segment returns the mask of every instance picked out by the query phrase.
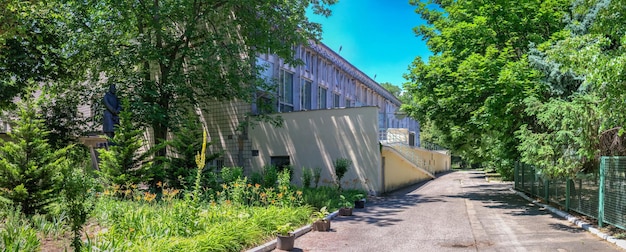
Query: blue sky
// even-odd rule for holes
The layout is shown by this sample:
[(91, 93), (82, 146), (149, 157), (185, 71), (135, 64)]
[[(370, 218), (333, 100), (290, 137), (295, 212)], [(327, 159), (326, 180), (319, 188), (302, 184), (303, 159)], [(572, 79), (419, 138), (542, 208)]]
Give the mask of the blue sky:
[(329, 18), (313, 15), (309, 16), (311, 20), (322, 24), (323, 30), (322, 42), (337, 52), (342, 48), (340, 55), (363, 72), (380, 83), (388, 82), (401, 87), (406, 80), (401, 76), (408, 71), (408, 67), (416, 56), (421, 56), (425, 60), (432, 54), (427, 48), (424, 41), (417, 37), (411, 29), (425, 22), (414, 11), (415, 7), (408, 4), (408, 0), (339, 0), (339, 2), (331, 7), (332, 14)]

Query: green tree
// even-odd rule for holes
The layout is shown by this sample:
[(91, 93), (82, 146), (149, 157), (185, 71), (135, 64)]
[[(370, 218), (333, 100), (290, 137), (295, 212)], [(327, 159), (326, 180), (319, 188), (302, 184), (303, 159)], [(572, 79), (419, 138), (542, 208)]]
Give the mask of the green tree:
[(380, 83), (380, 85), (396, 97), (400, 97), (401, 93), (402, 93), (402, 89), (399, 87), (388, 82)]
[(69, 162), (65, 155), (71, 146), (59, 149), (53, 147), (47, 142), (46, 137), (49, 132), (44, 128), (43, 121), (37, 118), (38, 110), (33, 97), (27, 96), (25, 100), (19, 103), (17, 114), (19, 118), (9, 135), (13, 141), (6, 141), (0, 140), (0, 197), (7, 198), (20, 207), (21, 211), (27, 215), (31, 215), (37, 212), (45, 212), (47, 206), (57, 198), (59, 187), (59, 182), (62, 178), (61, 171), (63, 167), (67, 167)]
[(62, 21), (63, 20), (62, 6), (59, 1), (25, 1), (7, 0), (0, 3), (0, 108), (5, 108), (13, 105), (12, 100), (17, 96), (25, 93), (27, 87), (33, 83), (41, 83), (60, 80), (67, 78), (71, 79), (72, 68), (80, 68), (79, 65), (72, 65), (69, 61), (68, 52), (64, 46), (69, 38)]
[[(513, 135), (521, 125), (533, 119), (523, 113), (525, 106), (522, 100), (530, 94), (541, 93), (544, 89), (540, 82), (541, 73), (528, 65), (529, 43), (538, 44), (548, 40), (565, 26), (561, 21), (569, 9), (569, 0), (523, 1), (512, 4), (506, 1), (433, 1), (423, 2), (414, 0), (409, 2), (416, 6), (416, 11), (427, 23), (414, 29), (417, 35), (426, 40), (428, 47), (434, 54), (426, 62), (418, 57), (413, 63), (409, 72), (404, 76), (410, 81), (403, 86), (412, 97), (410, 103), (402, 107), (411, 116), (422, 122), (430, 122), (439, 135), (436, 143), (450, 149), (471, 163), (480, 163), (490, 161), (501, 164), (509, 164), (520, 156), (516, 148), (518, 141)], [(499, 169), (513, 169), (510, 165)]]
[[(295, 64), (293, 46), (304, 43), (320, 35), (321, 28), (319, 24), (309, 22), (305, 14), (310, 6), (317, 14), (330, 15), (327, 6), (336, 0), (284, 0), (256, 1), (251, 0), (197, 1), (186, 0), (180, 1), (163, 0), (149, 1), (88, 0), (84, 1), (69, 1), (78, 33), (76, 39), (77, 51), (81, 52), (83, 59), (90, 61), (91, 73), (103, 73), (113, 82), (133, 93), (133, 108), (137, 113), (136, 120), (151, 128), (157, 146), (167, 141), (169, 129), (178, 124), (179, 107), (192, 106), (200, 100), (251, 100), (259, 81), (255, 78), (259, 69), (255, 64), (256, 55), (270, 51)], [(155, 152), (156, 157), (164, 157), (167, 152), (165, 148)]]
[(159, 171), (149, 171), (150, 163), (148, 159), (150, 152), (141, 151), (143, 144), (142, 138), (145, 130), (132, 123), (134, 116), (128, 108), (129, 103), (127, 99), (122, 99), (122, 110), (119, 115), (120, 117), (120, 123), (116, 129), (115, 135), (110, 139), (111, 143), (106, 149), (99, 149), (100, 159), (100, 173), (106, 182), (124, 187), (148, 181), (150, 176)]
[(624, 10), (620, 1), (574, 1), (572, 5), (572, 14), (566, 17), (567, 28), (555, 35), (552, 40), (539, 45), (531, 51), (531, 64), (546, 76), (543, 80), (551, 97), (530, 96), (525, 100), (528, 105), (527, 112), (537, 118), (535, 125), (525, 125), (516, 133), (521, 142), (519, 148), (523, 161), (534, 165), (545, 174), (553, 176), (573, 176), (579, 171), (591, 172), (596, 170), (598, 165), (598, 157), (601, 152), (611, 152), (600, 148), (600, 140), (609, 129), (623, 129), (626, 119), (622, 112), (626, 104), (623, 98), (625, 80), (624, 75), (625, 61), (623, 32), (618, 29), (616, 22), (623, 21)]
[[(184, 189), (185, 185), (192, 185), (195, 180), (198, 167), (195, 160), (198, 150), (202, 150), (203, 140), (203, 126), (196, 113), (191, 112), (187, 114), (186, 120), (184, 120), (182, 125), (176, 127), (173, 131), (174, 136), (169, 144), (174, 155), (168, 158), (166, 175), (165, 175), (168, 186), (174, 188)], [(210, 173), (212, 172), (211, 167), (202, 167), (203, 186), (210, 184), (215, 180), (215, 175)], [(208, 155), (205, 154), (205, 161), (210, 162), (219, 157), (222, 153), (221, 152)], [(210, 141), (205, 144), (210, 146)]]

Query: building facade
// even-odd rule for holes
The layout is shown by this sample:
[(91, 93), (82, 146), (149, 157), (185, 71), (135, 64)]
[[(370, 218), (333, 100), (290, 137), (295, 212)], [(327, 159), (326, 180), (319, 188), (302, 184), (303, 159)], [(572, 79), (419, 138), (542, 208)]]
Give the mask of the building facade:
[[(284, 59), (270, 53), (257, 56), (256, 64), (264, 69), (259, 76), (275, 87), (270, 91), (259, 89), (252, 104), (240, 101), (204, 101), (201, 105), (201, 117), (207, 128), (211, 144), (209, 151), (223, 153), (222, 157), (214, 161), (213, 166), (239, 166), (248, 171), (261, 169), (258, 164), (269, 164), (269, 159), (259, 163), (259, 159), (269, 158), (257, 156), (266, 152), (258, 149), (263, 147), (253, 141), (260, 138), (250, 134), (259, 134), (254, 128), (254, 121), (251, 117), (271, 111), (283, 116), (289, 113), (299, 112), (298, 118), (304, 118), (308, 115), (313, 116), (317, 114), (307, 112), (320, 110), (347, 109), (361, 107), (376, 107), (377, 116), (373, 123), (378, 131), (378, 138), (385, 141), (388, 134), (386, 129), (401, 128), (408, 130), (407, 143), (419, 147), (419, 123), (412, 119), (402, 115), (399, 111), (402, 102), (372, 79), (329, 48), (324, 44), (312, 42), (308, 44), (296, 47), (296, 59), (301, 60), (303, 64), (295, 66), (286, 63)], [(291, 164), (298, 164), (291, 155)], [(352, 116), (353, 111), (345, 111)], [(290, 136), (294, 136), (292, 127)], [(271, 110), (265, 111), (268, 106)]]

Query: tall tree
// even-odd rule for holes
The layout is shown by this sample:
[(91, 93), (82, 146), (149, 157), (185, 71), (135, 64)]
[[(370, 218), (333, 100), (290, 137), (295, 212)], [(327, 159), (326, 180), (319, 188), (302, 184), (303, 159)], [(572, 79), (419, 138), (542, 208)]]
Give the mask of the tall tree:
[[(199, 1), (195, 0), (158, 0), (152, 1), (88, 0), (84, 1), (71, 1), (72, 12), (79, 26), (74, 28), (81, 32), (76, 39), (79, 50), (90, 63), (92, 73), (104, 73), (108, 82), (112, 82), (135, 95), (133, 105), (140, 116), (136, 119), (152, 129), (157, 146), (167, 140), (168, 132), (177, 122), (179, 108), (196, 104), (199, 99), (231, 100), (235, 99), (250, 100), (257, 83), (255, 76), (258, 71), (255, 60), (257, 54), (271, 52), (278, 55), (290, 63), (295, 63), (292, 47), (318, 37), (321, 30), (320, 25), (309, 21), (304, 12), (311, 7), (317, 14), (330, 15), (328, 6), (336, 0), (270, 0), (266, 1), (240, 0)], [(157, 156), (165, 157), (166, 149), (156, 152)], [(100, 79), (101, 75), (93, 74), (94, 79)]]
[(540, 73), (527, 65), (527, 54), (530, 43), (541, 43), (549, 39), (553, 33), (561, 30), (564, 25), (561, 21), (569, 9), (569, 0), (534, 1), (526, 0), (512, 4), (507, 1), (455, 1), (449, 0), (424, 2), (413, 0), (409, 2), (416, 6), (416, 11), (428, 23), (415, 28), (416, 34), (426, 40), (429, 48), (434, 54), (425, 62), (419, 57), (413, 62), (411, 71), (405, 77), (411, 81), (403, 86), (412, 96), (412, 103), (403, 108), (413, 117), (421, 121), (429, 121), (444, 135), (439, 138), (439, 144), (447, 147), (471, 162), (483, 162), (491, 160), (501, 160), (496, 163), (503, 164), (502, 160), (513, 160), (519, 156), (516, 150), (517, 141), (514, 137), (514, 133), (524, 121), (529, 120), (524, 114), (523, 98), (529, 93), (544, 92), (538, 81)]
[[(625, 148), (616, 132), (624, 132), (623, 127), (626, 122), (626, 118), (622, 112), (626, 104), (624, 97), (626, 77), (624, 79), (625, 63), (624, 31), (616, 27), (624, 20), (623, 4), (619, 1), (600, 0), (596, 1), (573, 1), (571, 15), (566, 17), (567, 27), (550, 41), (537, 46), (532, 52), (531, 64), (545, 74), (544, 81), (551, 95), (547, 100), (533, 95), (525, 100), (529, 104), (527, 111), (537, 117), (538, 121), (536, 125), (525, 125), (516, 133), (521, 142), (519, 148), (523, 161), (535, 165), (546, 174), (554, 176), (572, 176), (581, 171), (594, 172), (598, 166), (598, 158), (600, 154), (614, 152), (601, 148), (614, 148), (616, 153)], [(610, 143), (601, 145), (602, 138)]]

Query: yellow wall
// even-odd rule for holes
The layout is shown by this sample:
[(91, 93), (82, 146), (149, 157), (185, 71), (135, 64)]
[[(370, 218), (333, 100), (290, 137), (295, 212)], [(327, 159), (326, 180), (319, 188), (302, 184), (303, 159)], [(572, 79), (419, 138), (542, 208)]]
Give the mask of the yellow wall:
[(385, 192), (387, 192), (413, 184), (425, 180), (432, 179), (429, 175), (418, 169), (416, 165), (411, 163), (410, 161), (402, 157), (390, 148), (384, 147), (382, 152), (382, 156), (384, 160), (384, 186)]
[(270, 164), (270, 156), (290, 156), (290, 162), (294, 169), (294, 180), (295, 184), (301, 184), (302, 167), (311, 168), (318, 167), (322, 168), (322, 178), (319, 185), (331, 185), (334, 172), (333, 161), (338, 158), (347, 158), (354, 162), (342, 180), (342, 188), (358, 188), (366, 190), (373, 194), (379, 194), (382, 190), (382, 180), (380, 148), (378, 138), (378, 107), (360, 107), (353, 108), (293, 112), (280, 114), (284, 122), (282, 127), (275, 127), (267, 123), (261, 123), (250, 130), (250, 137), (252, 144), (252, 150), (258, 150), (259, 156), (251, 158), (252, 167), (258, 172), (264, 166)]
[(450, 170), (451, 164), (451, 156), (445, 153), (440, 152), (436, 151), (432, 151), (421, 148), (413, 148), (414, 153), (422, 160), (424, 160), (430, 168), (432, 172), (437, 173)]

